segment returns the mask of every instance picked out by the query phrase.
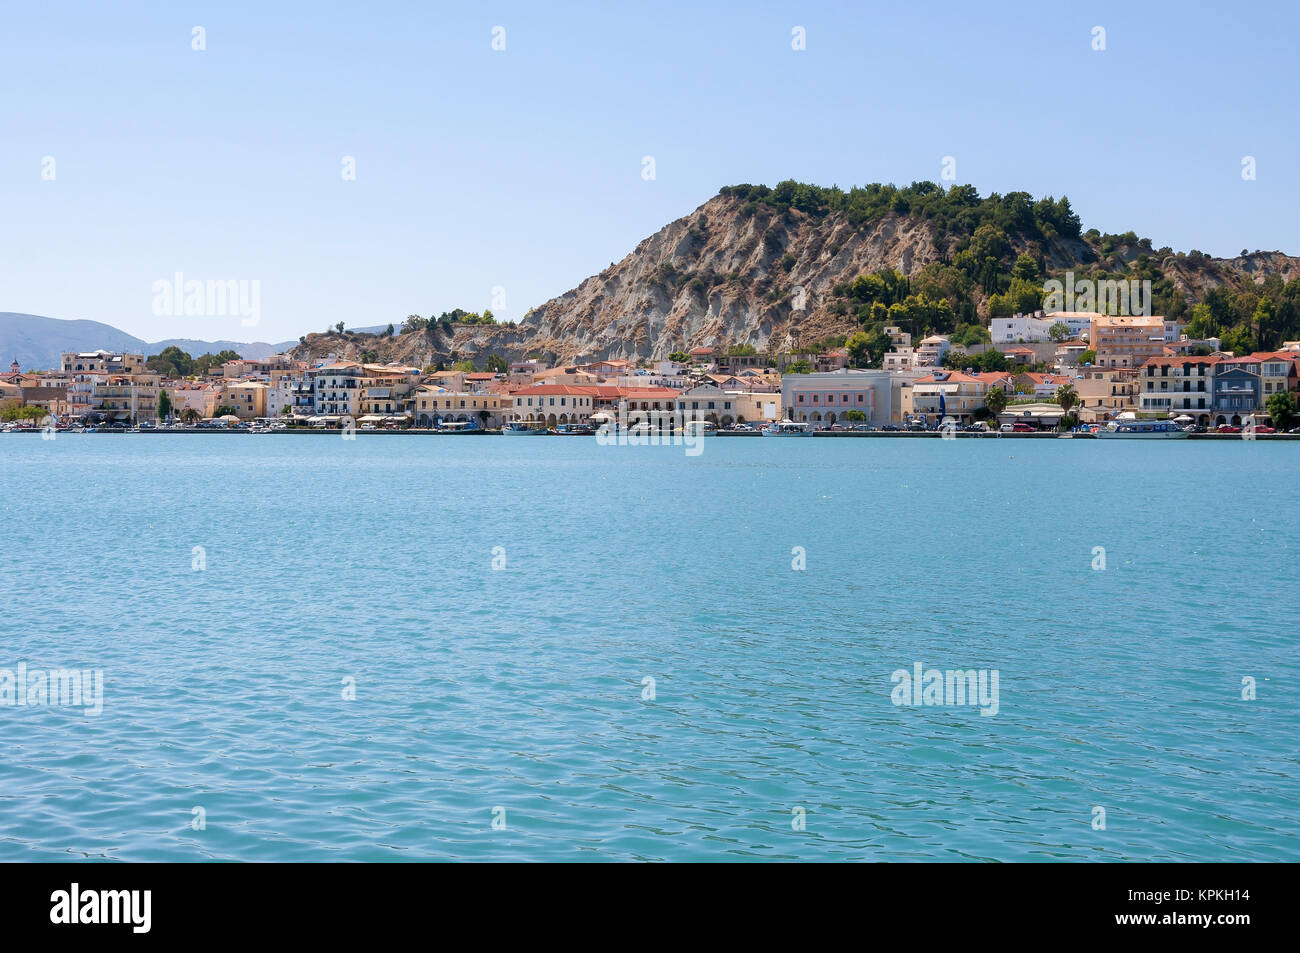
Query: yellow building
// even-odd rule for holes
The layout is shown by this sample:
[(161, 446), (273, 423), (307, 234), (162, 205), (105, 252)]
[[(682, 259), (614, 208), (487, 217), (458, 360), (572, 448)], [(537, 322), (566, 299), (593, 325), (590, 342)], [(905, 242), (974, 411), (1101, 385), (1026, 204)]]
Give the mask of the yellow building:
[(1102, 368), (1093, 366), (1080, 368), (1078, 377), (1071, 382), (1079, 399), (1077, 414), (1081, 421), (1088, 422), (1108, 421), (1125, 412), (1136, 411), (1139, 391), (1138, 370), (1131, 368)]
[(743, 391), (726, 391), (726, 397), (733, 402), (733, 412), (736, 422), (741, 422), (757, 424), (767, 421), (782, 419), (781, 394)]
[(359, 410), (362, 417), (410, 416), (413, 411), (414, 392), (420, 375), (419, 368), (393, 367), (382, 365), (363, 365)]
[(221, 405), (233, 408), (235, 414), (241, 419), (252, 419), (266, 416), (268, 385), (259, 381), (245, 380), (228, 381), (222, 386), (220, 401)]
[[(909, 388), (903, 388), (903, 415), (912, 414), (925, 417), (927, 423), (939, 423), (946, 416), (960, 422), (973, 422), (977, 411), (984, 407), (984, 401), (992, 381), (958, 371), (939, 370), (927, 376), (916, 379)], [(942, 409), (940, 398), (942, 394)]]
[(491, 429), (500, 427), (513, 411), (514, 399), (511, 395), (491, 393), (446, 390), (442, 388), (425, 385), (415, 389), (413, 396), (414, 426), (424, 428), (436, 426), (440, 422), (462, 422), (475, 421), (481, 426)]

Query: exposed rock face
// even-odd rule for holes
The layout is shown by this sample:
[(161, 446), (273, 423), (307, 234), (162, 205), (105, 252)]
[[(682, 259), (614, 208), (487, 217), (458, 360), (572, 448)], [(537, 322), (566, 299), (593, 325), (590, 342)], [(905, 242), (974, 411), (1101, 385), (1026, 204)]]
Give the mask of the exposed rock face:
[[(621, 261), (534, 310), (523, 320), (537, 345), (567, 358), (662, 357), (673, 351), (703, 345), (752, 344), (758, 351), (792, 349), (859, 329), (852, 317), (832, 313), (833, 287), (861, 275), (891, 267), (911, 278), (929, 263), (944, 260), (952, 248), (937, 249), (930, 223), (920, 217), (894, 214), (857, 228), (837, 212), (818, 218), (794, 210), (783, 212), (763, 207), (746, 216), (742, 199), (719, 194), (689, 215), (662, 228)], [(1225, 283), (1300, 276), (1300, 259), (1277, 252), (1260, 252), (1232, 259), (1155, 254), (1134, 244), (1103, 257), (1083, 239), (1056, 238), (1042, 249), (1049, 273), (1061, 276), (1070, 268), (1083, 273), (1102, 262), (1120, 271), (1145, 254), (1155, 257), (1161, 270), (1195, 303), (1207, 290)], [(986, 302), (977, 294), (981, 315)], [(1012, 239), (1016, 251), (1027, 250)]]
[(565, 357), (615, 358), (665, 357), (672, 351), (702, 345), (750, 344), (759, 349), (782, 349), (855, 330), (853, 319), (830, 314), (831, 290), (837, 283), (889, 266), (909, 275), (939, 257), (926, 222), (895, 215), (858, 230), (836, 213), (818, 219), (794, 210), (785, 213), (765, 208), (751, 215), (742, 214), (743, 201), (719, 195), (686, 217), (670, 223), (619, 262), (531, 312), (523, 322), (540, 345)]
[[(460, 325), (386, 338), (370, 335), (309, 335), (294, 355), (314, 358), (333, 353), (358, 361), (364, 356), (419, 365), (473, 358), (481, 365), (489, 353), (511, 359), (543, 354), (549, 361), (614, 358), (658, 358), (696, 346), (750, 344), (758, 350), (790, 350), (858, 330), (852, 314), (834, 314), (834, 286), (888, 267), (912, 277), (929, 263), (949, 260), (955, 238), (949, 235), (937, 249), (930, 222), (916, 215), (893, 214), (857, 227), (838, 211), (821, 216), (745, 203), (740, 197), (721, 194), (647, 238), (622, 260), (530, 312), (517, 327)], [(1260, 252), (1230, 259), (1161, 254), (1135, 244), (1121, 246), (1104, 254), (1082, 239), (1055, 238), (1039, 249), (1050, 274), (1061, 277), (1071, 268), (1081, 277), (1092, 267), (1121, 272), (1146, 254), (1194, 304), (1210, 289), (1226, 283), (1261, 282), (1273, 274), (1285, 280), (1300, 276), (1300, 259), (1277, 252)], [(983, 315), (986, 301), (976, 292), (976, 304)], [(1014, 251), (1028, 250), (1013, 237)]]

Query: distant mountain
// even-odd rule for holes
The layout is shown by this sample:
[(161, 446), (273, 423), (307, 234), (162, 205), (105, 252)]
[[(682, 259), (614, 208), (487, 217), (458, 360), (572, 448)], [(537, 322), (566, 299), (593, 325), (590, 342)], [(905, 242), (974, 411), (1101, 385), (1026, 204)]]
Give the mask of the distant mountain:
[(63, 352), (101, 349), (155, 355), (165, 347), (174, 345), (196, 357), (204, 353), (232, 350), (247, 358), (254, 359), (285, 351), (296, 345), (296, 341), (273, 344), (262, 342), (205, 341), (190, 339), (172, 339), (150, 343), (104, 323), (88, 320), (66, 320), (20, 313), (0, 312), (0, 368), (7, 370), (10, 362), (16, 359), (23, 370), (57, 368)]

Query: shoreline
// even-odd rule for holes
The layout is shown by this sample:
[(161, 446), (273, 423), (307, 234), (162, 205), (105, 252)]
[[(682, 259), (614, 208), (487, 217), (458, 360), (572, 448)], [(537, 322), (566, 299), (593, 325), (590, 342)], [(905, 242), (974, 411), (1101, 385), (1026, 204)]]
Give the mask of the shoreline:
[[(59, 435), (79, 436), (108, 435), (259, 435), (298, 435), (337, 436), (342, 432), (336, 429), (301, 428), (272, 431), (268, 434), (251, 434), (247, 429), (151, 428), (137, 431), (125, 430), (98, 430), (93, 433), (80, 434), (69, 431), (55, 431)], [(822, 431), (813, 431), (811, 437), (832, 438), (943, 439), (945, 435), (938, 431)], [(503, 436), (500, 430), (481, 430), (457, 432), (446, 432), (428, 429), (409, 428), (397, 430), (357, 431), (368, 436), (437, 436), (442, 437)], [(1300, 434), (1279, 433), (1257, 434), (1248, 440), (1240, 434), (1190, 433), (1185, 439), (1192, 440), (1254, 442), (1275, 441), (1300, 441)], [(958, 431), (951, 435), (951, 439), (996, 439), (1029, 440), (1060, 439), (1068, 435), (1049, 431), (1030, 433), (968, 432)], [(760, 431), (734, 433), (719, 431), (707, 437), (745, 438), (762, 437)], [(12, 434), (41, 434), (39, 427), (2, 432)], [(1096, 434), (1069, 434), (1073, 439), (1097, 440)]]

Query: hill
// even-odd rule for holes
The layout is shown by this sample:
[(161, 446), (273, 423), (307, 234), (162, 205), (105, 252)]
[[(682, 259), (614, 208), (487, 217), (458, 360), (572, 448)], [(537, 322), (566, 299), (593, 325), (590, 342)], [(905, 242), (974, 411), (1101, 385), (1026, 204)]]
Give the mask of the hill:
[(799, 350), (840, 343), (861, 332), (878, 362), (882, 327), (897, 324), (917, 337), (938, 331), (970, 346), (987, 340), (989, 318), (1042, 308), (1044, 282), (1050, 279), (1150, 280), (1154, 313), (1191, 321), (1192, 335), (1219, 335), (1236, 351), (1300, 338), (1300, 259), (1277, 252), (1246, 252), (1230, 260), (1154, 247), (1151, 239), (1084, 229), (1066, 197), (1037, 199), (1020, 192), (982, 196), (971, 186), (940, 187), (924, 181), (904, 188), (876, 184), (847, 191), (784, 181), (773, 188), (751, 185), (728, 186), (698, 208), (648, 237), (621, 260), (529, 312), (516, 328), (437, 321), (391, 336), (350, 333), (307, 336), (296, 354), (425, 364), (500, 356), (540, 355), (564, 361), (580, 358), (658, 358), (699, 345), (752, 347), (757, 351)]
[(175, 345), (195, 356), (232, 349), (246, 358), (257, 358), (287, 350), (294, 342), (278, 344), (173, 339), (150, 343), (105, 323), (88, 320), (66, 320), (28, 314), (1, 312), (0, 317), (0, 366), (7, 370), (10, 362), (16, 359), (24, 370), (57, 368), (63, 352), (100, 349), (155, 355), (168, 345)]

